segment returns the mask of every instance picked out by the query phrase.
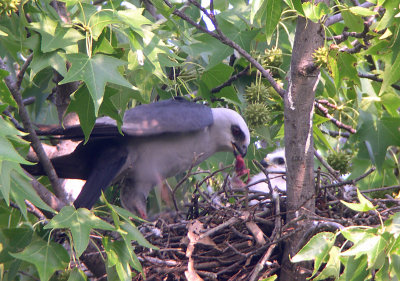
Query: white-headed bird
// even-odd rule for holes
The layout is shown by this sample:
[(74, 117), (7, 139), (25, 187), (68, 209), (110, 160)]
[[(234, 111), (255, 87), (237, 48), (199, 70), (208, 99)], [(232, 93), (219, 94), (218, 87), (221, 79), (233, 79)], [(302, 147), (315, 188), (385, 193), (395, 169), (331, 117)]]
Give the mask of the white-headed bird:
[[(120, 194), (121, 203), (126, 208), (146, 219), (146, 200), (151, 189), (165, 179), (187, 170), (193, 165), (197, 165), (215, 153), (221, 151), (230, 151), (245, 156), (250, 140), (250, 136), (248, 128), (242, 117), (235, 111), (224, 108), (210, 108), (204, 105), (191, 102), (181, 99), (174, 99), (142, 105), (126, 111), (121, 128), (121, 134), (115, 121), (107, 117), (97, 119), (87, 143), (81, 142), (71, 154), (51, 159), (59, 178), (84, 179), (86, 182), (74, 203), (75, 208), (91, 208), (97, 201), (102, 191), (112, 184), (118, 183), (122, 186)], [(56, 135), (64, 139), (84, 139), (82, 128), (78, 125), (65, 128), (59, 127), (50, 129), (40, 134), (52, 136)], [(40, 163), (33, 166), (22, 166), (33, 174), (39, 175), (45, 174)]]

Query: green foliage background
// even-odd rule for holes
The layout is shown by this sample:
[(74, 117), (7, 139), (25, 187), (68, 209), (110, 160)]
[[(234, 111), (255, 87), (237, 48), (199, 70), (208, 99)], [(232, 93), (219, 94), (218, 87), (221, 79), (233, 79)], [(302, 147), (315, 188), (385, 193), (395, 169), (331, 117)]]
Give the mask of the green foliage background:
[[(94, 5), (90, 1), (64, 0), (70, 22), (64, 21), (47, 1), (1, 0), (0, 5), (0, 57), (7, 63), (8, 71), (0, 69), (0, 145), (0, 276), (6, 280), (25, 280), (23, 272), (48, 281), (57, 269), (70, 272), (69, 264), (82, 253), (88, 243), (90, 229), (97, 228), (118, 231), (123, 237), (122, 241), (113, 242), (104, 236), (103, 242), (108, 258), (109, 275), (114, 271), (120, 280), (128, 280), (132, 274), (131, 267), (140, 271), (140, 266), (130, 244), (130, 240), (139, 240), (148, 247), (124, 210), (110, 205), (107, 210), (113, 215), (113, 226), (94, 216), (93, 212), (85, 212), (66, 207), (47, 224), (28, 213), (24, 200), (28, 200), (41, 209), (53, 212), (36, 194), (19, 164), (27, 162), (24, 158), (29, 144), (21, 138), (24, 134), (16, 129), (3, 111), (17, 107), (4, 81), (9, 74), (15, 80), (17, 70), (21, 69), (28, 57), (33, 57), (23, 78), (20, 90), (23, 98), (36, 97), (35, 103), (27, 107), (33, 124), (58, 124), (55, 107), (50, 98), (54, 87), (53, 76), (55, 70), (64, 77), (60, 84), (76, 81), (81, 82), (79, 88), (73, 95), (68, 111), (77, 113), (86, 136), (90, 135), (96, 117), (108, 115), (120, 122), (125, 110), (137, 104), (179, 96), (201, 100), (213, 107), (226, 106), (244, 113), (257, 95), (265, 108), (258, 111), (269, 116), (255, 116), (255, 110), (246, 115), (252, 131), (252, 141), (247, 162), (254, 172), (250, 159), (260, 159), (278, 144), (283, 145), (283, 102), (271, 86), (245, 58), (234, 54), (234, 50), (208, 34), (202, 32), (173, 14), (174, 9), (181, 9), (194, 22), (205, 28), (204, 16), (197, 7), (180, 1), (172, 2), (172, 9), (162, 0), (151, 1), (161, 16), (157, 22), (139, 1), (108, 1)], [(395, 1), (376, 0), (371, 8), (355, 7), (352, 1), (331, 1), (333, 5), (303, 3), (299, 0), (275, 0), (253, 1), (229, 0), (213, 2), (219, 29), (266, 68), (287, 88), (287, 75), (290, 65), (297, 16), (305, 16), (311, 21), (325, 21), (335, 14), (341, 13), (344, 19), (324, 28), (326, 39), (325, 49), (316, 54), (316, 62), (321, 68), (321, 78), (317, 88), (317, 98), (326, 100), (337, 106), (329, 112), (337, 120), (357, 130), (346, 140), (328, 136), (327, 131), (345, 132), (317, 110), (314, 119), (315, 148), (325, 157), (343, 151), (352, 158), (348, 178), (357, 178), (374, 165), (379, 170), (358, 183), (360, 190), (398, 184), (398, 147), (400, 143), (399, 90), (391, 85), (400, 81), (399, 4)], [(68, 252), (52, 240), (51, 231), (58, 228), (67, 229), (73, 242), (73, 252)], [(367, 41), (350, 36), (341, 40), (335, 37), (345, 32), (363, 33), (364, 19), (371, 16), (376, 16), (367, 33)], [(203, 168), (216, 169), (221, 161), (226, 164), (232, 163), (233, 157), (225, 154), (216, 156), (201, 164)], [(218, 91), (212, 91), (238, 73), (240, 77)], [(74, 268), (68, 280), (83, 280), (83, 276)], [(263, 149), (256, 149), (255, 142), (264, 139), (268, 146)], [(354, 40), (363, 45), (358, 51), (352, 52)], [(13, 116), (19, 121), (18, 111), (12, 111)], [(32, 260), (31, 255), (44, 262), (39, 263)], [(75, 221), (73, 225), (65, 223), (66, 219)]]

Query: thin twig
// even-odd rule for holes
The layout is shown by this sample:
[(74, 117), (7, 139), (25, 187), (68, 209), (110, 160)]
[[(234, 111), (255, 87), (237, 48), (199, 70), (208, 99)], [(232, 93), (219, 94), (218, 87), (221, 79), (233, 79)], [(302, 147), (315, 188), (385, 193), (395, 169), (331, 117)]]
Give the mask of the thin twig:
[(356, 183), (357, 182), (368, 176), (370, 174), (376, 170), (376, 168), (375, 167), (371, 167), (367, 172), (360, 176), (352, 180), (342, 181), (340, 181), (336, 183), (323, 186), (321, 187), (324, 188), (330, 188), (343, 186), (348, 185), (355, 185)]
[(27, 58), (25, 62), (18, 73), (17, 78), (16, 84), (16, 88), (19, 92), (21, 85), (22, 81), (25, 73), (33, 58), (33, 53), (31, 53)]
[(343, 123), (336, 119), (331, 115), (329, 113), (327, 109), (321, 104), (317, 101), (314, 101), (314, 103), (315, 107), (319, 109), (323, 115), (327, 118), (338, 127), (341, 128), (342, 128), (353, 134), (357, 133), (356, 132), (356, 130), (350, 126)]
[(400, 185), (397, 185), (393, 186), (383, 187), (371, 189), (359, 191), (362, 193), (369, 193), (373, 192), (382, 191), (396, 189), (400, 189)]
[(240, 220), (236, 217), (232, 217), (227, 221), (211, 229), (204, 233), (199, 236), (199, 240), (200, 240), (206, 237), (210, 236), (219, 231), (227, 227), (229, 227), (237, 223)]
[(223, 89), (225, 87), (229, 86), (235, 81), (239, 78), (247, 73), (249, 69), (249, 66), (247, 66), (247, 67), (238, 73), (230, 77), (227, 81), (220, 85), (216, 87), (211, 90), (211, 93), (217, 93)]
[(269, 173), (258, 161), (254, 160), (253, 161), (253, 165), (254, 163), (257, 167), (258, 168), (265, 174), (266, 178), (266, 180), (265, 180), (267, 184), (268, 188), (270, 192), (271, 195), (273, 193), (273, 189), (269, 178)]

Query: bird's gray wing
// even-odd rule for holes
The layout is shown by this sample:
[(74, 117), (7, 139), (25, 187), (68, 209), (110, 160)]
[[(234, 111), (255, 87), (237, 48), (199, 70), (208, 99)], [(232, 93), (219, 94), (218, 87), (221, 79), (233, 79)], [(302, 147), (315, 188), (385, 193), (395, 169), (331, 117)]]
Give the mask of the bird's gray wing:
[[(211, 109), (205, 105), (199, 104), (180, 98), (181, 99), (171, 99), (148, 104), (140, 105), (126, 111), (124, 117), (122, 127), (122, 131), (125, 135), (132, 136), (149, 136), (167, 133), (181, 133), (199, 130), (205, 128), (213, 123), (213, 117)], [(80, 140), (84, 139), (84, 135), (80, 125), (77, 125), (64, 128), (56, 125), (57, 126), (43, 126), (39, 127), (38, 134), (42, 136), (58, 136), (62, 139), (69, 139)], [(90, 136), (92, 138), (103, 138), (121, 136), (115, 121), (108, 117), (103, 117), (97, 119)]]
[(205, 128), (213, 123), (213, 118), (211, 109), (207, 106), (187, 101), (183, 99), (172, 99), (149, 104), (141, 105), (127, 111), (125, 114), (122, 127), (122, 131), (129, 136), (148, 136), (166, 133), (181, 133), (199, 130)]

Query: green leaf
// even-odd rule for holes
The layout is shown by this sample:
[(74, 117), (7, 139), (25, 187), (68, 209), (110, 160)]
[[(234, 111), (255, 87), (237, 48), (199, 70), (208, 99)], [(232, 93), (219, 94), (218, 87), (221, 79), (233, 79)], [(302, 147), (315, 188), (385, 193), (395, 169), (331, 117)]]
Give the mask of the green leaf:
[(356, 15), (359, 15), (364, 17), (368, 16), (372, 16), (377, 14), (377, 12), (373, 11), (363, 7), (359, 6), (349, 7), (350, 12)]
[(127, 210), (118, 206), (110, 204), (107, 205), (121, 217), (125, 220), (128, 221), (130, 221), (130, 218), (132, 218), (137, 221), (143, 222), (147, 222), (146, 221), (139, 217)]
[(96, 120), (95, 111), (94, 105), (89, 92), (86, 86), (82, 85), (78, 90), (71, 95), (71, 101), (67, 109), (67, 113), (72, 112), (76, 112), (79, 118), (80, 124), (85, 136), (85, 143), (89, 138), (90, 134), (94, 126)]
[(21, 252), (17, 253), (11, 253), (12, 256), (18, 259), (34, 264), (39, 274), (40, 280), (44, 281), (48, 281), (55, 271), (64, 269), (68, 264), (70, 259), (67, 251), (59, 244), (52, 242), (47, 243), (40, 239), (36, 239), (27, 247)]
[(266, 9), (266, 18), (265, 31), (267, 39), (267, 44), (271, 43), (272, 36), (280, 20), (281, 14), (281, 0), (264, 0), (267, 2)]
[(13, 257), (9, 253), (21, 251), (27, 246), (28, 246), (32, 239), (33, 231), (31, 227), (23, 226), (22, 227), (12, 228), (0, 228), (0, 242), (3, 246), (0, 252), (0, 263), (4, 263), (13, 259)]
[(341, 10), (341, 13), (343, 18), (346, 25), (349, 29), (349, 31), (360, 32), (362, 32), (364, 29), (364, 21), (360, 15), (357, 15), (353, 13), (349, 10)]
[(370, 211), (375, 210), (375, 208), (372, 203), (363, 196), (357, 188), (357, 193), (360, 203), (349, 203), (342, 200), (341, 201), (344, 205), (353, 210), (359, 212), (366, 212)]
[(35, 22), (31, 23), (32, 30), (35, 30), (41, 34), (41, 51), (45, 53), (53, 51), (61, 48), (67, 51), (73, 52), (77, 52), (78, 50), (77, 42), (85, 38), (80, 32), (73, 28), (62, 27), (59, 22), (57, 22), (48, 17), (44, 17), (40, 22)]
[(35, 52), (32, 61), (30, 65), (31, 69), (30, 78), (32, 82), (33, 79), (37, 73), (46, 68), (49, 67), (53, 68), (63, 76), (65, 76), (67, 72), (65, 60), (59, 53), (59, 51), (55, 51), (46, 53), (39, 52)]
[(361, 255), (366, 254), (368, 262), (368, 268), (371, 268), (376, 262), (378, 258), (382, 251), (384, 251), (387, 245), (387, 241), (381, 235), (366, 234), (363, 239), (357, 242), (348, 250), (342, 253), (341, 252), (341, 256), (354, 256), (355, 259), (359, 258)]
[(67, 74), (60, 83), (61, 84), (77, 81), (84, 81), (94, 102), (95, 114), (97, 115), (98, 110), (103, 98), (106, 83), (108, 82), (123, 86), (131, 89), (135, 89), (128, 81), (124, 79), (118, 71), (118, 67), (126, 64), (126, 62), (106, 55), (98, 54), (91, 58), (83, 54), (75, 54), (67, 55), (67, 59), (72, 63), (72, 65)]
[(349, 80), (359, 84), (359, 79), (356, 67), (357, 65), (357, 60), (355, 56), (351, 54), (349, 54), (345, 52), (338, 52), (336, 56), (337, 61), (339, 69), (340, 80), (342, 80), (346, 78)]
[(97, 217), (87, 209), (81, 208), (77, 210), (71, 206), (66, 206), (44, 227), (45, 229), (64, 228), (70, 229), (72, 233), (74, 248), (79, 258), (85, 249), (86, 249), (89, 242), (89, 236), (91, 229), (95, 228), (99, 229), (108, 230), (115, 230), (115, 228), (111, 225)]
[(123, 280), (128, 281), (132, 280), (131, 274), (130, 263), (131, 259), (130, 258), (130, 254), (133, 250), (131, 246), (121, 241), (110, 242), (109, 239), (103, 239), (104, 248), (107, 254), (107, 267), (114, 267), (118, 275), (119, 280)]
[(385, 70), (382, 77), (383, 81), (380, 91), (379, 95), (380, 95), (386, 92), (391, 85), (399, 81), (400, 79), (400, 55), (397, 55), (397, 56), (393, 63), (389, 64), (389, 63), (385, 65)]
[[(123, 100), (124, 97), (122, 96), (120, 91), (117, 89), (106, 87), (103, 102), (99, 109), (99, 115), (105, 115), (115, 119), (119, 127), (122, 125), (124, 112), (129, 100)], [(117, 103), (114, 102), (116, 99)], [(112, 98), (115, 96), (117, 98)]]
[(393, 92), (385, 92), (381, 97), (382, 104), (384, 105), (389, 114), (393, 117), (398, 117), (398, 113), (397, 109), (400, 108), (400, 99), (399, 95)]
[(7, 138), (1, 137), (0, 138), (0, 161), (9, 161), (13, 162), (26, 164), (30, 164), (30, 162), (26, 161), (14, 148), (12, 144)]
[(314, 22), (318, 22), (322, 17), (328, 14), (329, 14), (330, 10), (328, 6), (323, 2), (319, 2), (316, 6), (313, 2), (305, 2), (301, 4), (303, 9), (306, 17), (307, 18)]
[(233, 72), (233, 68), (223, 63), (221, 63), (204, 72), (201, 78), (201, 79), (206, 85), (209, 89), (211, 89), (222, 84), (228, 80)]
[(105, 27), (110, 25), (115, 24), (121, 23), (121, 21), (117, 16), (117, 14), (113, 11), (109, 10), (105, 10), (95, 11), (92, 15), (93, 9), (92, 11), (93, 7), (87, 7), (91, 5), (87, 3), (84, 10), (86, 18), (82, 20), (85, 20), (89, 15), (89, 19), (87, 23), (88, 28), (90, 28), (91, 32), (92, 37), (93, 36), (94, 40), (97, 40), (98, 38), (102, 33)]
[(300, 15), (305, 16), (305, 14), (302, 5), (301, 0), (284, 0), (287, 5), (293, 10), (296, 10)]
[(341, 234), (348, 240), (354, 243), (362, 240), (368, 235), (375, 235), (376, 233), (376, 229), (368, 229), (357, 227), (348, 227), (341, 230)]
[(207, 64), (207, 69), (209, 69), (220, 63), (229, 56), (233, 53), (233, 49), (230, 47), (223, 44), (218, 40), (212, 37), (207, 34), (202, 34), (196, 38), (200, 43), (194, 43), (189, 46), (191, 50), (188, 50), (192, 56), (196, 57), (200, 56), (206, 59)]
[(9, 203), (9, 199), (11, 187), (11, 174), (14, 170), (18, 172), (23, 173), (21, 169), (21, 167), (18, 163), (7, 161), (0, 161), (0, 176), (1, 174), (0, 181), (0, 190), (2, 194), (3, 197), (8, 207)]
[(230, 39), (236, 43), (245, 50), (245, 51), (250, 52), (251, 44), (251, 42), (259, 32), (258, 30), (247, 30), (249, 29), (242, 30), (240, 27), (224, 18), (223, 19), (223, 14), (218, 14), (220, 15), (217, 15), (219, 26), (223, 33)]
[(11, 173), (11, 188), (10, 192), (11, 196), (16, 203), (20, 209), (25, 218), (28, 219), (26, 209), (25, 200), (28, 200), (37, 207), (44, 210), (54, 213), (55, 211), (45, 203), (43, 201), (36, 192), (33, 188), (30, 182), (30, 179), (26, 176), (22, 170), (22, 169), (18, 164)]
[(17, 107), (17, 104), (13, 98), (11, 93), (3, 80), (5, 77), (9, 76), (9, 72), (3, 69), (0, 69), (0, 101), (14, 107)]
[[(380, 31), (384, 29), (389, 27), (393, 20), (396, 12), (398, 9), (398, 2), (396, 1), (385, 1), (384, 4), (385, 12), (383, 16), (380, 20), (377, 27), (376, 28), (377, 31)], [(380, 6), (380, 4), (377, 5)]]
[(400, 143), (400, 136), (398, 133), (398, 129), (400, 126), (400, 118), (387, 117), (383, 117), (379, 119), (371, 114), (360, 110), (360, 120), (362, 120), (362, 124), (356, 134), (358, 137), (360, 142), (364, 142), (368, 150), (370, 158), (380, 171), (382, 170), (383, 163), (385, 159), (386, 155), (387, 148), (392, 145), (398, 146)]
[(318, 270), (321, 263), (329, 253), (329, 252), (332, 247), (335, 240), (335, 234), (330, 232), (320, 232), (312, 237), (308, 243), (290, 260), (295, 263), (299, 262), (311, 260), (319, 260), (318, 265), (318, 269), (316, 265), (314, 271)]
[(339, 257), (340, 251), (339, 247), (335, 246), (333, 246), (330, 251), (329, 254), (329, 258), (324, 268), (321, 272), (317, 277), (317, 278), (313, 279), (314, 281), (321, 280), (325, 280), (331, 277), (335, 278), (336, 281), (339, 277), (340, 272), (341, 268), (341, 265)]
[(357, 259), (353, 256), (341, 258), (343, 265), (344, 263), (345, 269), (341, 276), (339, 280), (354, 281), (363, 281), (367, 280), (366, 278), (369, 273), (367, 269), (367, 256), (365, 255)]
[(323, 133), (316, 123), (317, 119), (327, 119), (322, 122), (326, 122), (328, 119), (322, 117), (317, 115), (314, 115), (313, 120), (313, 134), (315, 143), (320, 146), (327, 148), (330, 150), (334, 150), (333, 149)]
[(385, 226), (386, 232), (388, 232), (392, 234), (398, 236), (396, 235), (400, 234), (400, 212), (396, 212), (398, 213), (393, 214), (389, 219), (385, 221)]
[(23, 136), (27, 134), (17, 130), (10, 124), (12, 123), (7, 121), (0, 117), (0, 161), (8, 161), (18, 163), (27, 164), (31, 163), (27, 161), (16, 151), (20, 148), (29, 147), (29, 143), (28, 142), (17, 137), (18, 136)]
[(69, 278), (68, 277), (68, 281), (86, 281), (87, 279), (87, 277), (84, 272), (80, 269), (76, 267), (71, 271)]
[(142, 36), (144, 36), (143, 30), (142, 26), (152, 24), (152, 22), (148, 19), (142, 15), (144, 10), (144, 8), (141, 8), (137, 9), (121, 10), (117, 12), (118, 17), (133, 30), (137, 33)]
[(148, 242), (142, 234), (137, 228), (137, 227), (132, 224), (131, 222), (127, 221), (123, 222), (121, 222), (121, 228), (125, 231), (127, 232), (126, 238), (131, 241), (135, 241), (140, 245), (148, 248), (157, 250), (158, 248), (159, 247), (154, 246)]
[(200, 86), (200, 95), (208, 99), (211, 97), (211, 89), (222, 84), (228, 80), (233, 72), (233, 68), (223, 63), (221, 63), (204, 72), (201, 77)]
[(398, 280), (400, 279), (400, 255), (395, 255), (397, 254), (389, 256), (391, 257), (391, 267), (392, 269), (395, 273)]

